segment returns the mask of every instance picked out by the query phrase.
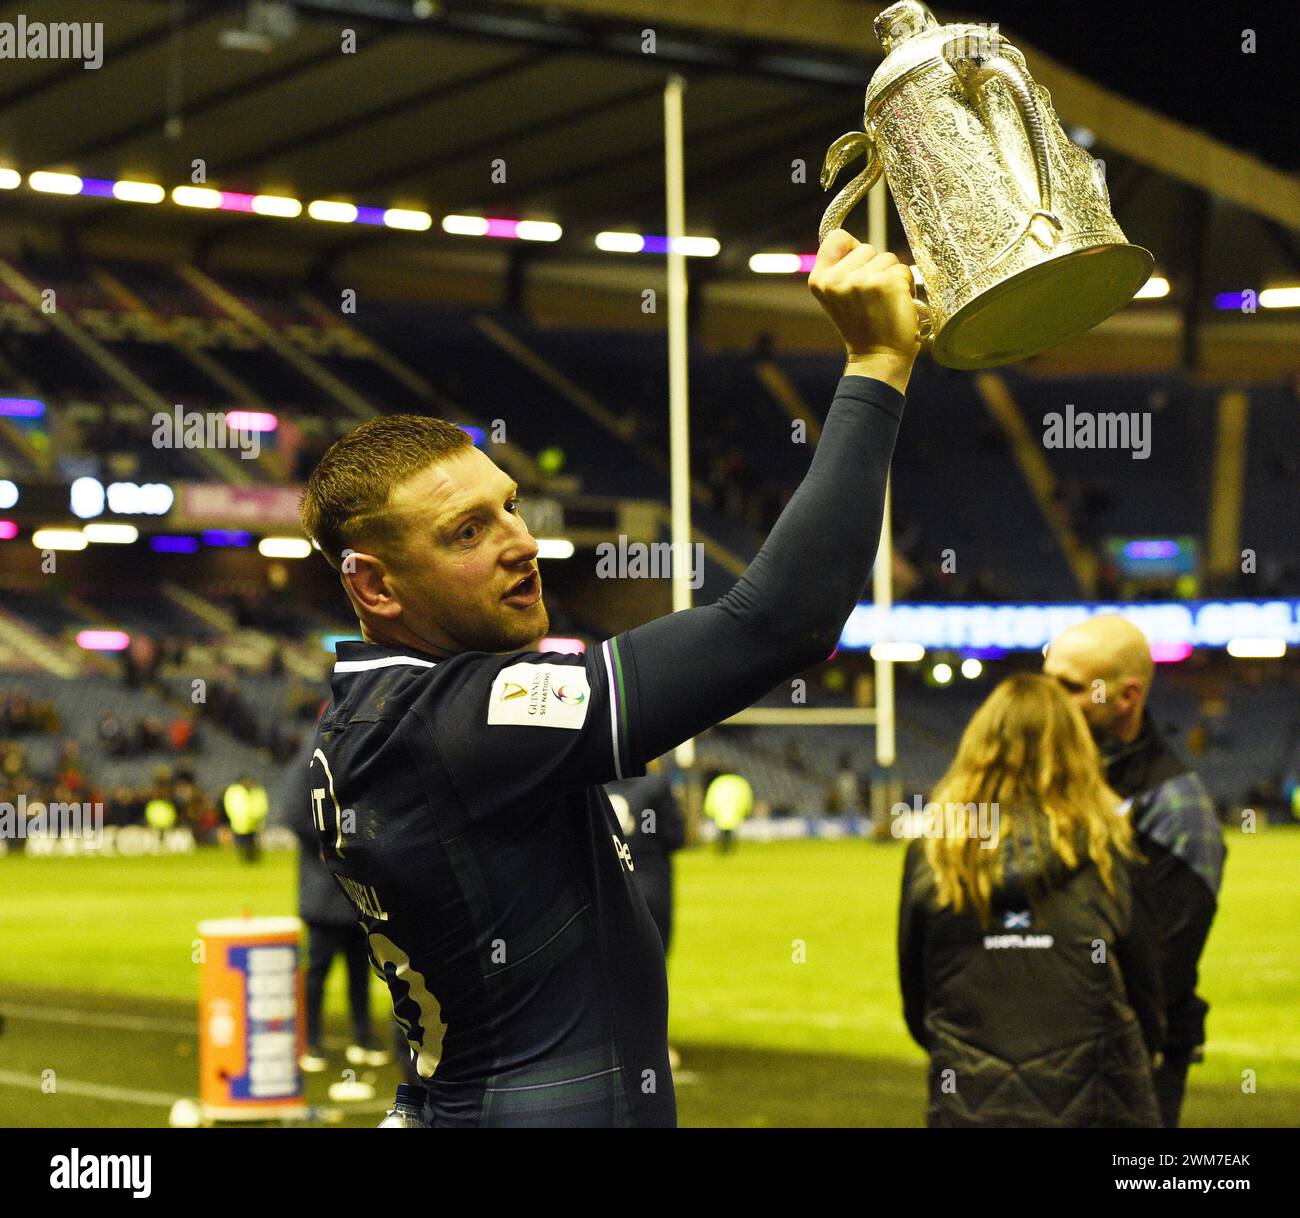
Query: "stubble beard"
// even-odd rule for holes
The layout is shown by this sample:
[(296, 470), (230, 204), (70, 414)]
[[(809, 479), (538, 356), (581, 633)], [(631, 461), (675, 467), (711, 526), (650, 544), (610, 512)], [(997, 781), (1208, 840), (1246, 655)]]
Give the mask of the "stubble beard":
[(536, 604), (524, 612), (506, 607), (506, 616), (496, 615), (486, 620), (482, 619), (466, 623), (456, 633), (466, 650), (499, 653), (516, 651), (533, 645), (549, 631), (549, 616), (541, 599)]

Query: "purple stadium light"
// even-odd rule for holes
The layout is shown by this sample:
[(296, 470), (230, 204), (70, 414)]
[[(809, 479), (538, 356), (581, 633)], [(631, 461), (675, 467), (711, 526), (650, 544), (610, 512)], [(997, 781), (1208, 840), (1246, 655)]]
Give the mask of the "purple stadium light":
[(39, 418), (44, 416), (46, 408), (44, 402), (36, 399), (0, 397), (0, 416), (19, 418)]
[[(679, 251), (687, 256), (715, 256), (719, 251), (720, 247), (715, 239), (708, 237), (685, 235), (680, 239)], [(663, 235), (645, 235), (640, 252), (647, 254), (669, 254), (670, 243), (668, 237)]]
[(77, 645), (85, 650), (108, 651), (122, 651), (130, 646), (130, 637), (126, 632), (115, 630), (104, 630), (87, 629), (78, 632), (76, 639)]
[(19, 531), (17, 523), (11, 520), (5, 519), (0, 519), (0, 540), (10, 540), (15, 538)]
[(250, 532), (239, 530), (227, 530), (214, 529), (203, 531), (200, 536), (205, 545), (212, 546), (246, 547), (252, 544), (252, 536)]
[(242, 212), (252, 214), (254, 195), (240, 192), (220, 191), (221, 198), (219, 208), (223, 210)]
[(81, 194), (90, 196), (110, 198), (114, 197), (114, 187), (116, 183), (112, 180), (82, 178)]
[(1244, 292), (1228, 292), (1215, 294), (1214, 302), (1216, 309), (1225, 311), (1232, 310), (1241, 310), (1244, 296)]
[(226, 427), (232, 430), (264, 433), (276, 431), (278, 424), (277, 415), (269, 412), (242, 410), (227, 411), (226, 418)]
[(199, 549), (199, 540), (191, 536), (173, 535), (156, 535), (150, 539), (150, 548), (156, 553), (196, 553)]
[(1139, 560), (1173, 558), (1179, 553), (1179, 545), (1173, 540), (1144, 540), (1142, 541), (1132, 541), (1125, 544), (1123, 552), (1126, 558)]

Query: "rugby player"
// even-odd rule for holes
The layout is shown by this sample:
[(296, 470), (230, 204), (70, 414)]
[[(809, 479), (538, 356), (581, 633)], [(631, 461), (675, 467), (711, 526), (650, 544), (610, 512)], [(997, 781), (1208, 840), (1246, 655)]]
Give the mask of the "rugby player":
[(602, 783), (644, 774), (646, 762), (731, 715), (831, 653), (870, 573), (878, 541), (887, 473), (918, 342), (912, 275), (897, 259), (836, 229), (822, 245), (808, 284), (845, 341), (848, 359), (808, 473), (746, 572), (721, 601), (651, 621), (577, 655), (536, 652), (549, 627), (535, 543), (518, 511), (517, 486), (459, 428), (434, 418), (393, 415), (364, 423), (330, 447), (309, 479), (302, 504), (303, 527), (339, 574), (365, 641), (339, 643), (328, 707), (319, 722), (309, 775), (323, 858), (358, 910), (374, 969), (384, 977), (429, 1095), (425, 1116), (437, 1126), (673, 1126), (677, 1114), (667, 1046), (667, 986), (662, 941), (629, 872), (633, 864)]

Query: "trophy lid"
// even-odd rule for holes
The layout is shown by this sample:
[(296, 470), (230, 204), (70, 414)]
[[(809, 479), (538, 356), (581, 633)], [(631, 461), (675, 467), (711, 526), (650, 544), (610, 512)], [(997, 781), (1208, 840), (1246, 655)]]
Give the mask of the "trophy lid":
[(865, 108), (869, 117), (886, 95), (914, 73), (943, 61), (942, 47), (956, 36), (965, 36), (974, 44), (997, 45), (997, 27), (964, 23), (940, 25), (928, 6), (918, 0), (900, 0), (880, 12), (873, 24), (874, 31), (885, 52), (885, 58), (874, 74), (867, 90)]

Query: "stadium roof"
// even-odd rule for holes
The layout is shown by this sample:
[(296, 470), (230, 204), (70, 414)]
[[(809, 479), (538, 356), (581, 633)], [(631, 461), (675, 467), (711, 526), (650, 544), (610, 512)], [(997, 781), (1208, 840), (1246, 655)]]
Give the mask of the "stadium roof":
[[(745, 275), (749, 254), (766, 250), (810, 251), (827, 197), (815, 181), (826, 146), (860, 119), (861, 93), (880, 58), (870, 26), (881, 5), (852, 0), (792, 0), (782, 5), (736, 0), (515, 0), (507, 4), (451, 0), (185, 0), (29, 0), (0, 4), (0, 21), (104, 21), (104, 67), (87, 72), (79, 62), (8, 61), (0, 78), (0, 165), (174, 185), (190, 182), (193, 161), (202, 160), (209, 183), (223, 190), (419, 209), (434, 216), (434, 229), (416, 236), (317, 222), (11, 191), (0, 195), (0, 218), (55, 224), (71, 246), (164, 249), (180, 240), (197, 259), (238, 263), (242, 250), (271, 245), (284, 260), (325, 268), (396, 241), (417, 258), (465, 249), (466, 239), (439, 232), (436, 219), (448, 212), (556, 220), (565, 239), (530, 258), (597, 262), (594, 233), (610, 229), (663, 233), (662, 90), (670, 70), (686, 75), (687, 227), (721, 240), (723, 253), (703, 275)], [(1070, 66), (1068, 30), (1025, 18), (1054, 42), (1052, 56), (1021, 35), (1007, 1), (973, 10), (935, 9), (940, 20), (999, 20), (1002, 34), (1022, 49), (1068, 128), (1093, 133), (1092, 153), (1104, 159), (1116, 212), (1129, 238), (1153, 250), (1179, 309), (1211, 310), (1214, 293), (1300, 281), (1300, 179), (1186, 121), (1209, 92), (1189, 70), (1183, 118), (1163, 114)], [(1247, 142), (1268, 144), (1267, 110)], [(341, 51), (342, 29), (355, 30), (355, 54)], [(806, 162), (807, 182), (791, 181), (794, 160)], [(1101, 20), (1092, 40), (1120, 39)], [(654, 54), (644, 52), (645, 29), (655, 30)], [(491, 177), (497, 159), (505, 164), (505, 182)], [(1282, 162), (1295, 151), (1279, 141)]]

